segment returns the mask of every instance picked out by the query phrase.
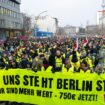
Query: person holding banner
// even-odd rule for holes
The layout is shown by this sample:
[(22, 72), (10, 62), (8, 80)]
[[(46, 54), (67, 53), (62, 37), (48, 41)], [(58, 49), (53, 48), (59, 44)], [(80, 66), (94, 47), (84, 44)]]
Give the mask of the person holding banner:
[(81, 54), (81, 62), (86, 61), (87, 62), (89, 67), (91, 70), (92, 72), (93, 70), (93, 65), (90, 55), (90, 53), (86, 52), (85, 52)]
[(47, 72), (51, 73), (53, 69), (53, 67), (49, 65), (49, 63), (47, 59), (45, 58), (44, 57), (43, 64), (43, 65), (41, 69), (42, 72)]
[(38, 55), (38, 56), (34, 58), (32, 65), (32, 70), (36, 72), (39, 71), (41, 71), (41, 69), (43, 65), (43, 63), (44, 55), (42, 54), (43, 55)]
[(53, 63), (54, 61), (53, 65), (54, 64), (53, 68), (53, 72), (61, 72), (62, 71), (63, 59), (64, 59), (61, 55), (61, 51), (60, 50), (56, 50), (56, 54), (55, 55)]
[(77, 71), (78, 71), (78, 70), (80, 66), (80, 62), (77, 51), (73, 51), (71, 56), (70, 57), (71, 64), (75, 67)]
[(76, 72), (76, 68), (71, 64), (69, 59), (66, 59), (65, 62), (65, 64), (63, 64), (62, 69), (62, 73), (72, 73)]
[(4, 60), (2, 56), (0, 56), (0, 69), (1, 69), (5, 68), (5, 64)]
[(88, 61), (83, 60), (85, 61), (82, 61), (81, 65), (80, 63), (80, 68), (77, 70), (81, 73), (91, 73), (91, 71), (87, 62)]
[[(89, 69), (93, 72), (94, 72), (98, 73), (96, 69), (100, 69), (100, 65), (101, 67), (101, 69), (105, 70), (105, 41), (101, 38), (102, 39), (97, 38), (91, 39), (88, 38), (88, 41), (86, 41), (84, 39), (86, 38), (76, 38), (76, 40), (75, 40), (72, 38), (62, 38), (62, 39), (54, 37), (55, 38), (37, 39), (29, 39), (26, 45), (26, 42), (20, 39), (9, 39), (5, 41), (4, 46), (0, 46), (2, 47), (0, 51), (0, 66), (1, 70), (4, 69), (8, 69), (17, 68), (15, 69), (21, 68), (30, 70), (34, 70), (35, 72), (39, 71), (45, 71), (61, 72), (63, 67), (67, 69), (64, 70), (68, 71), (73, 67), (75, 68), (78, 73), (78, 69), (81, 68), (80, 64), (82, 63), (83, 67), (85, 64), (86, 68), (88, 63)], [(85, 42), (86, 42), (86, 45), (84, 47), (82, 41), (83, 39), (85, 44)], [(83, 63), (84, 60), (87, 63)], [(102, 73), (105, 72), (105, 71), (102, 71)], [(68, 59), (69, 57), (69, 61)], [(66, 58), (66, 62), (65, 60)], [(85, 68), (84, 66), (83, 68)], [(70, 71), (72, 71), (71, 69)], [(74, 69), (73, 71), (75, 71)], [(42, 69), (43, 67), (43, 70)], [(49, 68), (51, 69), (48, 69)]]
[(98, 64), (95, 69), (95, 72), (98, 74), (100, 74), (104, 72), (103, 68), (101, 64)]

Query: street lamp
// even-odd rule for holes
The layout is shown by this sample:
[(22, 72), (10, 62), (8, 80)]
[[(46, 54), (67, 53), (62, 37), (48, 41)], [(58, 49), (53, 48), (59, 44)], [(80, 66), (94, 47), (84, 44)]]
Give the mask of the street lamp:
[(41, 12), (38, 16), (38, 17), (42, 14), (48, 11), (45, 11)]
[(101, 4), (102, 8), (102, 35), (104, 35), (104, 31), (103, 33), (104, 29), (104, 12), (105, 4), (105, 0), (102, 0), (102, 6)]
[(40, 13), (39, 12), (38, 17), (37, 15), (35, 19), (36, 21), (35, 30), (36, 28), (35, 32), (35, 36), (37, 34), (37, 30), (38, 26), (37, 28), (37, 22), (40, 16), (41, 15), (46, 12), (48, 11), (44, 11)]

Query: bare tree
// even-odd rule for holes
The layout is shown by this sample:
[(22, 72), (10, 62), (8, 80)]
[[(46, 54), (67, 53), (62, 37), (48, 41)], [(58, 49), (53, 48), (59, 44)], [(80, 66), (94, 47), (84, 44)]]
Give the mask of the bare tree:
[(100, 35), (101, 34), (101, 30), (99, 26), (97, 25), (91, 25), (86, 27), (86, 32), (87, 34), (96, 35)]
[(28, 34), (28, 33), (31, 29), (31, 23), (32, 25), (31, 19), (32, 18), (28, 15), (24, 13), (23, 14), (23, 34)]
[(65, 35), (66, 34), (64, 28), (63, 27), (59, 27), (57, 33), (57, 35)]

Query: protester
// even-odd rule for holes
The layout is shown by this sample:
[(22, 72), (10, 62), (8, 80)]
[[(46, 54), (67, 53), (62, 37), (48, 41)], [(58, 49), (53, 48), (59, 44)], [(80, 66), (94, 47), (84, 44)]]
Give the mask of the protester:
[(88, 64), (85, 60), (81, 62), (83, 63), (80, 64), (79, 72), (82, 73), (90, 73), (91, 71), (91, 69), (90, 69)]
[[(88, 71), (92, 73), (94, 72), (99, 73), (105, 73), (105, 43), (104, 39), (96, 38), (90, 38), (87, 42), (87, 38), (85, 41), (85, 38), (78, 38), (78, 41), (74, 40), (74, 38), (62, 38), (52, 37), (54, 38), (36, 39), (30, 39), (26, 41), (18, 38), (7, 39), (4, 43), (5, 44), (0, 45), (0, 67), (1, 71), (3, 69), (9, 70), (7, 69), (16, 69), (18, 68), (32, 70), (36, 72), (41, 71), (46, 71), (55, 73), (58, 72), (67, 72), (65, 73), (74, 72), (79, 72), (83, 71), (85, 73)], [(75, 48), (74, 46), (75, 44)]]
[(71, 64), (69, 59), (68, 58), (65, 60), (65, 64), (63, 64), (62, 71), (64, 73), (72, 73), (76, 72), (76, 68)]

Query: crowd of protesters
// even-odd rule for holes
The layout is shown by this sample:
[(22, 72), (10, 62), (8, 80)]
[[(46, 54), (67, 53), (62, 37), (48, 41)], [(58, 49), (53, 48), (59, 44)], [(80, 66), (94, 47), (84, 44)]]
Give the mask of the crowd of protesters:
[(76, 41), (75, 39), (77, 38), (67, 38), (53, 37), (55, 38), (36, 39), (30, 39), (26, 41), (16, 38), (11, 39), (7, 39), (5, 42), (0, 45), (0, 70), (2, 70), (7, 69), (5, 70), (14, 69), (18, 69), (16, 68), (32, 70), (36, 72), (38, 72), (42, 71), (56, 73), (56, 72), (69, 73), (73, 72), (74, 73), (104, 73), (105, 71), (105, 40), (101, 38), (88, 38), (88, 44), (87, 42), (84, 46), (84, 40), (87, 38), (79, 38), (78, 41), (78, 46), (77, 50), (75, 47)]

